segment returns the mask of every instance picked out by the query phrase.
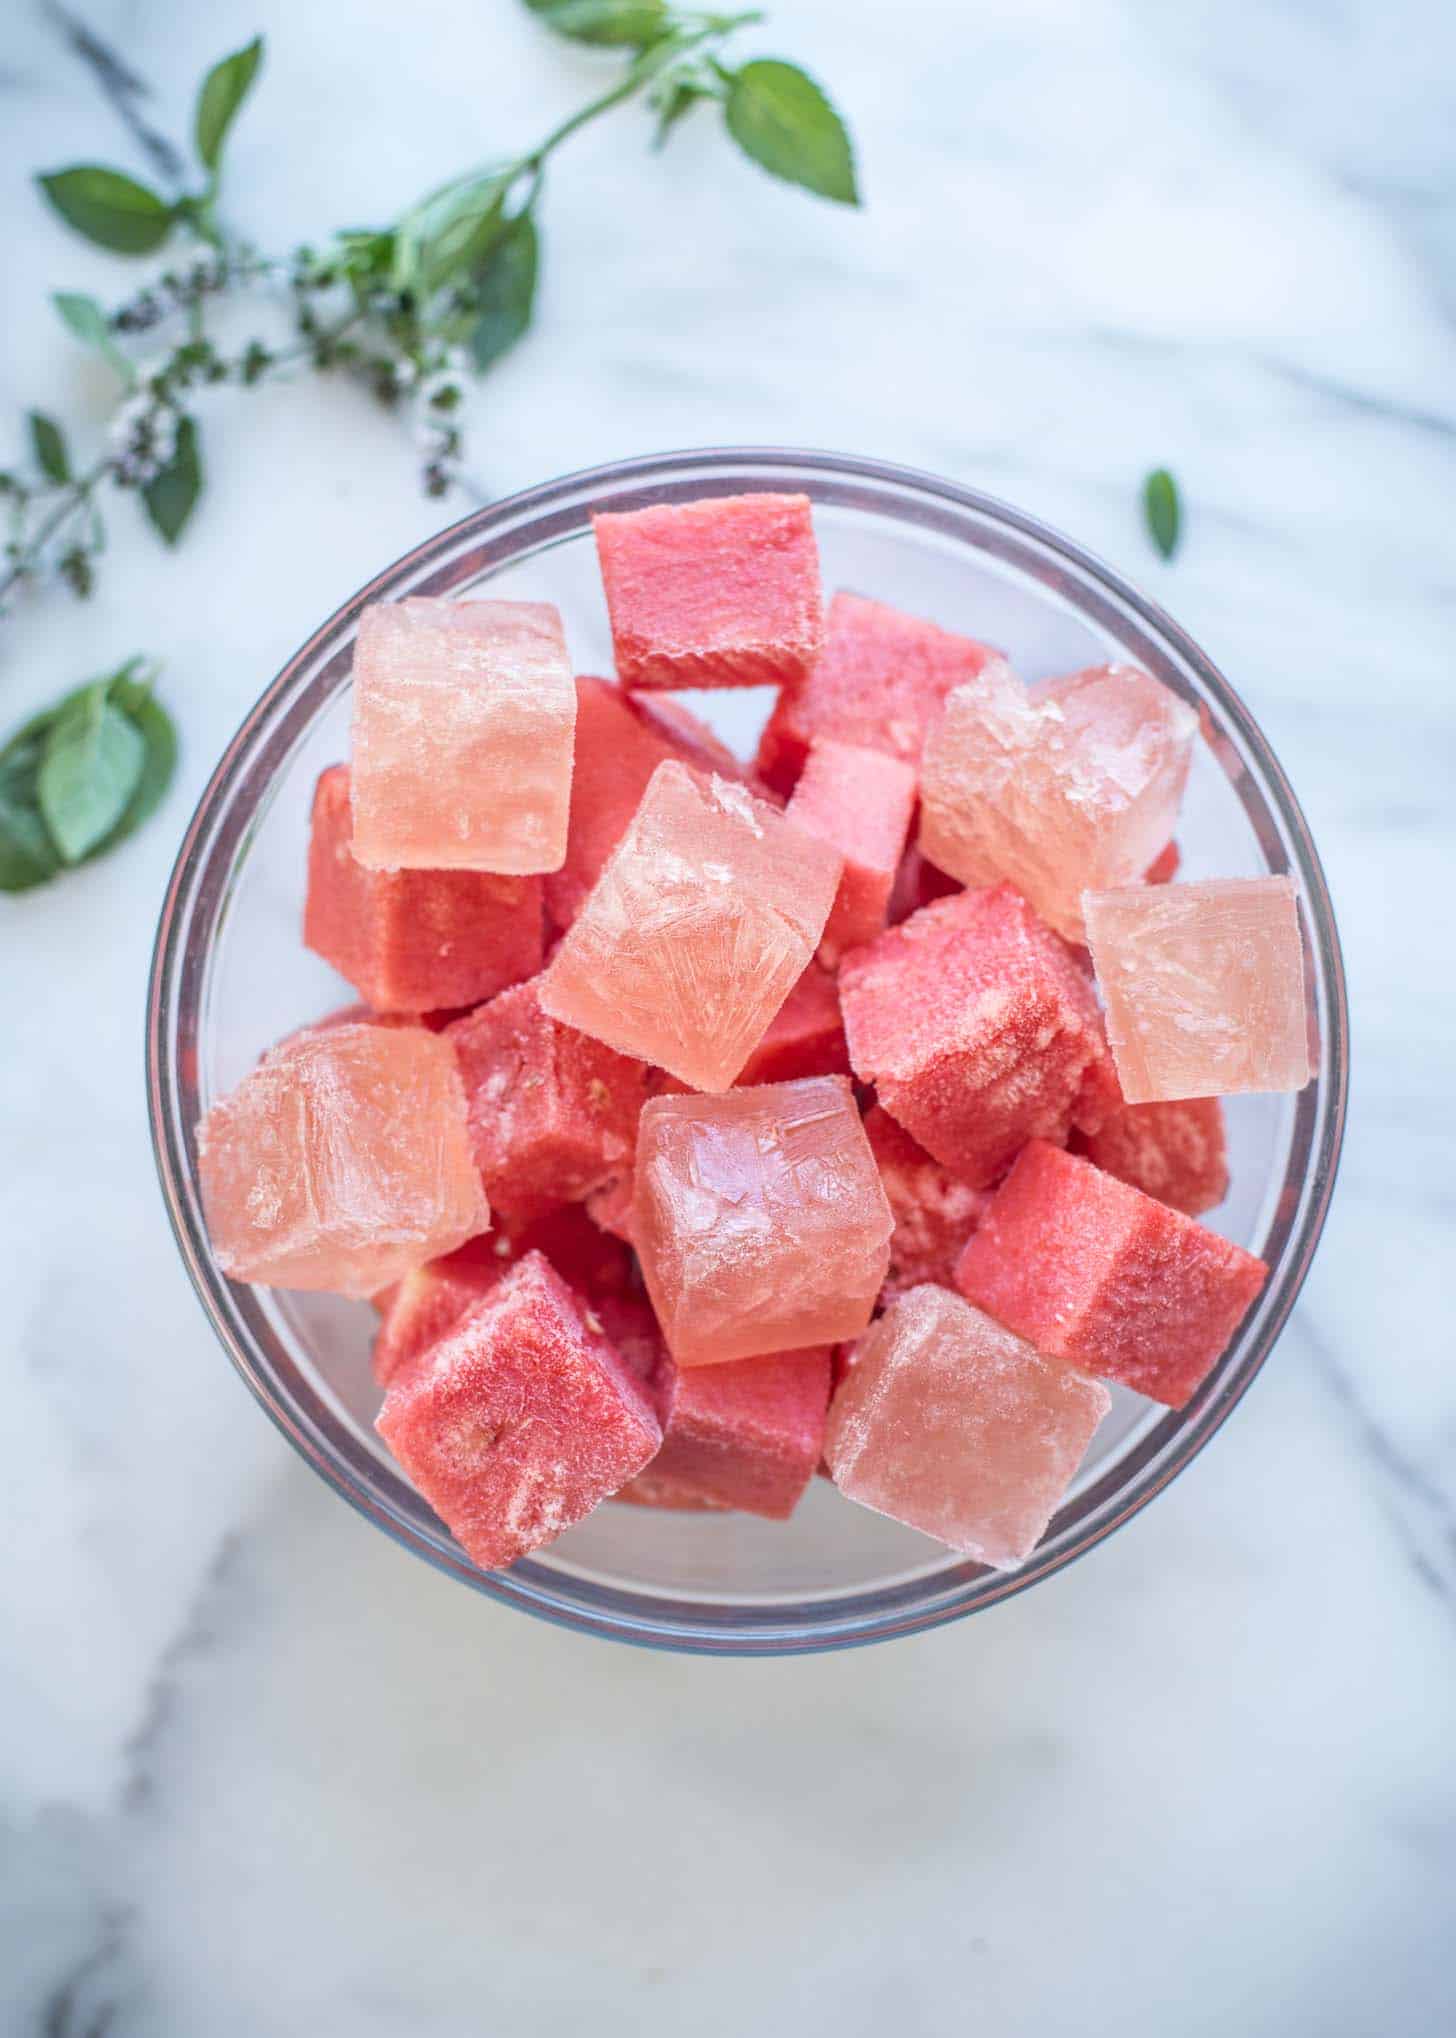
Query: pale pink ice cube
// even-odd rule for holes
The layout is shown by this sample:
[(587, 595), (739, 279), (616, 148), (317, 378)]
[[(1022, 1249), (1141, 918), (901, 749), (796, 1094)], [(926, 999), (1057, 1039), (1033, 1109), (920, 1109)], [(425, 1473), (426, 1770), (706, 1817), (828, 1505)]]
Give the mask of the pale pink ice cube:
[(559, 614), (550, 604), (413, 598), (364, 609), (355, 648), (352, 789), (354, 821), (353, 852), (360, 863), (373, 868), (467, 869), (510, 874), (548, 873), (561, 867), (566, 851), (577, 699)]
[(813, 957), (836, 894), (842, 865), (840, 852), (792, 827), (777, 810), (735, 783), (667, 761), (658, 767), (631, 823), (557, 950), (541, 982), (541, 1005), (552, 1016), (703, 1091), (728, 1089)]
[(202, 1191), (212, 1245), (223, 1272), (240, 1280), (368, 1297), (486, 1228), (490, 1211), (470, 1149), (464, 1090), (450, 1043), (423, 1028), (344, 1023), (292, 1035), (269, 1053), (231, 1094), (212, 1105), (198, 1133)]
[(1090, 891), (1084, 895), (1088, 939), (1106, 1010), (1107, 1029), (1123, 1094), (1128, 1103), (1302, 1089), (1310, 1075), (1303, 960), (1295, 884), (1286, 876)]
[(861, 1339), (831, 1405), (824, 1453), (834, 1482), (846, 1496), (997, 1568), (1014, 1568), (1032, 1551), (1062, 1499), (1111, 1400), (1106, 1387), (1043, 1355), (949, 1291), (929, 1283), (904, 1293)]
[(693, 1366), (836, 1342), (864, 1330), (887, 1269), (893, 1220), (848, 1080), (832, 1076), (740, 1089), (718, 1097), (667, 1095), (648, 1101), (639, 1124), (633, 1230), (647, 1285), (670, 1350), (679, 1365)]
[(1135, 666), (1097, 667), (1026, 690), (999, 658), (953, 692), (925, 748), (919, 847), (930, 861), (971, 887), (1009, 879), (1065, 939), (1082, 941), (1081, 892), (1131, 883), (1161, 854), (1171, 836), (1188, 771), (1197, 716), (1164, 687)]

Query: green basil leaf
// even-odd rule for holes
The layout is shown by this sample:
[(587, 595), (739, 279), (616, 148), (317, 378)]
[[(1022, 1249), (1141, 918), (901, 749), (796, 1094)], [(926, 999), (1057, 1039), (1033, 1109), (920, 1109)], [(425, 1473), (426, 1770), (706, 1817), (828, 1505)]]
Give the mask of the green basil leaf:
[(640, 47), (655, 40), (668, 24), (668, 10), (664, 0), (525, 0), (525, 5), (549, 27), (569, 39), (600, 47)]
[(179, 421), (175, 451), (169, 463), (141, 492), (151, 523), (169, 544), (175, 544), (191, 515), (201, 491), (202, 473), (195, 423), (191, 417), (183, 416)]
[(447, 282), (467, 274), (482, 263), (507, 224), (503, 208), (512, 179), (511, 174), (492, 171), (443, 188), (429, 197), (400, 223), (395, 235), (393, 285), (397, 290), (413, 292), (418, 299), (426, 299)]
[(39, 886), (55, 876), (62, 864), (42, 817), (37, 797), (36, 782), (44, 746), (39, 737), (13, 738), (0, 753), (0, 892), (17, 893)]
[(821, 89), (799, 67), (774, 59), (753, 60), (731, 75), (725, 105), (726, 127), (745, 153), (772, 174), (840, 203), (859, 205), (851, 143), (843, 122)]
[(60, 292), (53, 294), (52, 300), (59, 315), (74, 335), (84, 344), (96, 349), (128, 384), (135, 380), (131, 364), (114, 340), (106, 313), (95, 298), (81, 293)]
[(60, 487), (71, 479), (71, 470), (64, 434), (55, 421), (45, 414), (33, 411), (27, 414), (33, 454), (37, 465), (48, 480)]
[(226, 134), (253, 83), (262, 60), (264, 39), (260, 35), (243, 48), (219, 61), (207, 74), (200, 89), (195, 113), (194, 136), (197, 153), (205, 168), (216, 171)]
[(538, 271), (539, 241), (533, 218), (528, 211), (510, 222), (493, 248), (472, 292), (476, 315), (469, 342), (477, 371), (484, 372), (522, 337), (530, 325)]
[(1168, 469), (1160, 468), (1149, 473), (1144, 483), (1143, 500), (1145, 522), (1154, 546), (1164, 560), (1171, 560), (1180, 542), (1182, 513), (1177, 484)]
[(109, 697), (110, 681), (96, 681), (50, 726), (36, 780), (37, 802), (50, 835), (63, 861), (74, 864), (94, 849), (120, 824), (137, 790), (146, 758), (146, 742), (136, 725)]
[(661, 149), (678, 123), (702, 100), (719, 96), (713, 88), (689, 76), (670, 79), (654, 101), (657, 118), (652, 144), (654, 149)]
[(85, 165), (38, 177), (37, 181), (53, 207), (69, 225), (92, 242), (121, 254), (145, 254), (158, 247), (167, 235), (174, 221), (174, 208), (152, 190), (121, 173), (101, 166)]

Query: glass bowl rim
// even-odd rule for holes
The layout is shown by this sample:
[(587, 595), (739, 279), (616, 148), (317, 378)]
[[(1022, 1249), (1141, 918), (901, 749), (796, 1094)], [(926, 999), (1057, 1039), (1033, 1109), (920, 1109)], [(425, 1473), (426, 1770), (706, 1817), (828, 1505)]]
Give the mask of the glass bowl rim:
[[(208, 780), (180, 845), (159, 916), (148, 989), (146, 1054), (149, 1121), (160, 1185), (178, 1248), (209, 1321), (250, 1391), (287, 1439), (334, 1491), (414, 1554), (489, 1596), (570, 1628), (644, 1646), (708, 1654), (787, 1654), (855, 1646), (918, 1632), (1001, 1602), (1065, 1568), (1142, 1510), (1200, 1453), (1247, 1392), (1287, 1321), (1317, 1246), (1335, 1184), (1347, 1104), (1349, 1043), (1346, 988), (1338, 934), (1322, 866), (1301, 809), (1271, 747), (1235, 690), (1183, 628), (1103, 561), (1040, 520), (995, 498), (921, 470), (868, 458), (792, 448), (715, 447), (639, 456), (577, 471), (477, 509), (422, 541), (344, 602), (297, 650), (248, 712)], [(1006, 1574), (964, 1564), (947, 1581), (941, 1573), (774, 1609), (673, 1601), (670, 1615), (653, 1614), (653, 1596), (520, 1564), (505, 1572), (481, 1572), (450, 1543), (430, 1541), (379, 1502), (306, 1428), (230, 1318), (229, 1285), (211, 1260), (192, 1166), (175, 1112), (177, 1080), (169, 1021), (193, 923), (188, 911), (242, 759), (333, 638), (350, 631), (360, 609), (499, 525), (540, 527), (563, 502), (590, 492), (666, 484), (680, 474), (759, 468), (800, 474), (807, 490), (816, 476), (898, 490), (1000, 526), (1067, 564), (1158, 637), (1190, 668), (1259, 768), (1261, 787), (1289, 838), (1326, 999), (1315, 1128), (1304, 1178), (1314, 1186), (1301, 1223), (1290, 1234), (1263, 1303), (1260, 1334), (1249, 1350), (1234, 1346), (1214, 1374), (1219, 1386), (1170, 1418), (1109, 1472), (1117, 1505), (1090, 1492), (1079, 1503), (1093, 1516), (1076, 1535)], [(310, 689), (323, 685), (328, 667), (313, 674)]]

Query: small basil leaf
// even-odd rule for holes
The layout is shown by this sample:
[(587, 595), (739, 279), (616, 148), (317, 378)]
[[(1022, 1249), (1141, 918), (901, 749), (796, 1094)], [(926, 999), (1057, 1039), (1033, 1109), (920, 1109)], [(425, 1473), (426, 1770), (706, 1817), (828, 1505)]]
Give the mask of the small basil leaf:
[(1180, 498), (1176, 482), (1169, 470), (1161, 468), (1148, 473), (1143, 487), (1143, 504), (1146, 525), (1154, 546), (1164, 560), (1171, 560), (1180, 542), (1182, 516)]
[(483, 373), (522, 337), (530, 325), (538, 270), (539, 242), (533, 218), (528, 211), (510, 222), (491, 252), (472, 293), (477, 313), (469, 342), (476, 369)]
[(146, 743), (135, 723), (109, 699), (110, 682), (102, 680), (87, 688), (79, 699), (54, 722), (46, 738), (36, 783), (37, 802), (52, 840), (65, 863), (76, 863), (117, 828), (136, 792), (145, 763)]
[(176, 543), (191, 515), (201, 491), (202, 473), (196, 428), (192, 418), (184, 416), (179, 420), (175, 450), (169, 463), (141, 492), (151, 523), (169, 544)]
[(195, 113), (194, 134), (197, 155), (208, 170), (216, 170), (228, 130), (252, 85), (262, 60), (264, 39), (259, 36), (243, 48), (219, 61), (207, 74), (200, 89)]
[(600, 47), (640, 47), (655, 40), (669, 23), (665, 0), (526, 0), (526, 6), (556, 33), (579, 42)]
[(652, 144), (654, 149), (662, 149), (676, 125), (702, 100), (719, 96), (712, 88), (690, 77), (681, 77), (669, 80), (654, 102), (657, 118)]
[(27, 414), (33, 454), (37, 465), (48, 480), (59, 486), (67, 483), (71, 477), (70, 465), (64, 434), (55, 421), (45, 414), (33, 411)]
[(774, 59), (752, 61), (731, 75), (725, 105), (726, 126), (741, 148), (766, 171), (835, 201), (858, 206), (859, 202), (851, 144), (842, 120), (821, 90), (799, 67)]
[(45, 883), (60, 870), (60, 860), (41, 813), (35, 788), (44, 745), (39, 737), (13, 738), (0, 753), (0, 892), (17, 893)]
[(114, 340), (106, 313), (95, 298), (81, 293), (60, 292), (54, 294), (52, 300), (62, 320), (80, 341), (101, 353), (122, 378), (130, 384), (134, 379), (131, 365)]
[(160, 195), (125, 175), (101, 166), (84, 164), (36, 179), (52, 206), (76, 231), (100, 246), (125, 254), (144, 254), (158, 247), (168, 234), (174, 219), (174, 210)]

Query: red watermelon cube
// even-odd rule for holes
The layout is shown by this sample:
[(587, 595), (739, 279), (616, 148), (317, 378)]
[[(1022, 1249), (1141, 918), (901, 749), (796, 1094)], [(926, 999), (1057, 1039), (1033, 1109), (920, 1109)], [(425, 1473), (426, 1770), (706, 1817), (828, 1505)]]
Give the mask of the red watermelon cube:
[(811, 744), (803, 771), (785, 810), (789, 822), (840, 850), (845, 860), (839, 887), (819, 948), (819, 959), (831, 970), (846, 950), (863, 945), (884, 928), (891, 894), (916, 803), (918, 778), (913, 766), (885, 753), (818, 737)]
[(924, 1281), (950, 1286), (959, 1255), (990, 1201), (989, 1193), (960, 1181), (930, 1155), (878, 1104), (865, 1114), (864, 1125), (894, 1219), (889, 1270), (881, 1299), (885, 1302)]
[(975, 676), (994, 653), (989, 647), (855, 594), (839, 592), (830, 603), (824, 653), (802, 684), (782, 695), (764, 731), (755, 768), (766, 783), (785, 794), (793, 788), (815, 737), (876, 749), (918, 767), (925, 737), (954, 687)]
[(470, 1557), (483, 1568), (498, 1568), (551, 1541), (622, 1487), (653, 1458), (661, 1442), (661, 1429), (647, 1393), (605, 1335), (591, 1327), (582, 1304), (539, 1252), (520, 1261), (416, 1362), (394, 1373), (375, 1426), (406, 1473)]
[(442, 1037), (454, 1047), (465, 1089), (472, 1149), (498, 1221), (520, 1226), (562, 1203), (579, 1201), (630, 1165), (639, 1113), (648, 1092), (648, 1066), (549, 1016), (539, 1002), (539, 978), (511, 988), (448, 1027)]
[(341, 973), (376, 1011), (416, 1013), (473, 1004), (539, 970), (545, 953), (541, 878), (466, 871), (366, 869), (353, 855), (348, 768), (334, 765), (320, 776), (314, 798), (304, 922), (304, 943)]
[(1184, 1407), (1223, 1353), (1268, 1275), (1264, 1263), (1200, 1224), (1078, 1157), (1038, 1140), (1026, 1146), (959, 1259), (955, 1283), (969, 1299), (1040, 1351), (1174, 1407)]
[(838, 996), (833, 979), (816, 963), (810, 963), (765, 1031), (738, 1078), (737, 1087), (783, 1082), (803, 1077), (849, 1073), (848, 1054)]
[(593, 520), (620, 681), (625, 687), (670, 689), (771, 684), (793, 687), (810, 671), (822, 647), (823, 623), (818, 557), (809, 499), (801, 495), (754, 494), (596, 515)]
[(1064, 1140), (1073, 1124), (1093, 1130), (1120, 1101), (1091, 981), (1068, 945), (1042, 922), (1014, 888), (1002, 885), (958, 893), (928, 906), (844, 959), (838, 983), (852, 1066), (860, 1080), (875, 1083), (883, 1107), (936, 1159), (974, 1189), (993, 1182), (1030, 1137)]
[(1093, 1133), (1072, 1135), (1069, 1149), (1083, 1154), (1097, 1167), (1190, 1216), (1199, 1216), (1224, 1200), (1229, 1184), (1223, 1111), (1218, 1097), (1121, 1106)]

